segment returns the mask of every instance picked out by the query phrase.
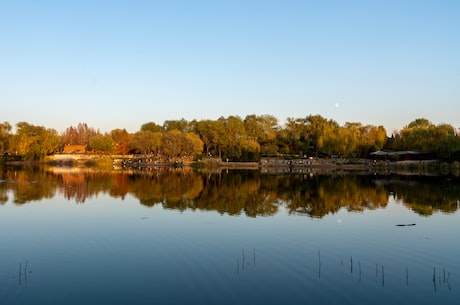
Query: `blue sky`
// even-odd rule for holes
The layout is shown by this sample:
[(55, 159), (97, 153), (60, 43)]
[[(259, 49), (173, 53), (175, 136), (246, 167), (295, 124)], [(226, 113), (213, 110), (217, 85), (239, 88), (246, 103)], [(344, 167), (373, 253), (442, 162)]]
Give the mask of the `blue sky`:
[(220, 116), (258, 114), (272, 114), (283, 124), (287, 117), (304, 117), (310, 114), (319, 114), (343, 124), (348, 121), (384, 126), (389, 134), (417, 118), (426, 118), (436, 124), (448, 123), (460, 129), (460, 1), (431, 0), (395, 1), (308, 1), (284, 0), (276, 1), (226, 0), (104, 1), (44, 1), (0, 0), (0, 122), (7, 121), (13, 125), (22, 121), (63, 131), (82, 122), (106, 132), (119, 127), (135, 133), (143, 123), (152, 121), (161, 124), (168, 119), (216, 119)]

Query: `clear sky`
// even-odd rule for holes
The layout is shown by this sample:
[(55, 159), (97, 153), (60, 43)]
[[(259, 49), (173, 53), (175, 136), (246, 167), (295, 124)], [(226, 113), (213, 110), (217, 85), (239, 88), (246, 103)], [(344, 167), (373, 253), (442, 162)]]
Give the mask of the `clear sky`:
[(12, 126), (21, 121), (62, 131), (81, 122), (106, 132), (119, 127), (135, 133), (146, 122), (162, 123), (170, 119), (216, 119), (220, 116), (258, 114), (272, 114), (283, 124), (288, 116), (297, 118), (316, 113), (342, 124), (348, 121), (384, 126), (390, 134), (417, 118), (426, 118), (436, 124), (448, 123), (460, 129), (460, 1), (432, 0), (358, 1), (262, 0), (165, 0), (161, 1), (75, 0), (46, 1), (0, 0), (0, 122), (8, 121)]

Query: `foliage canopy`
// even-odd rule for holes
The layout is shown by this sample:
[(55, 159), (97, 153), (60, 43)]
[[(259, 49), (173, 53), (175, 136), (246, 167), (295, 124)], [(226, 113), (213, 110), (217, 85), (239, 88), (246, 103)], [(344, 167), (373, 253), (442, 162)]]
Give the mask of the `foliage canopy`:
[(184, 119), (165, 121), (162, 126), (152, 122), (144, 123), (138, 132), (130, 133), (124, 129), (118, 128), (104, 134), (84, 123), (68, 127), (60, 136), (55, 130), (22, 122), (16, 124), (16, 132), (12, 133), (12, 126), (7, 122), (0, 123), (0, 152), (19, 155), (26, 159), (43, 159), (46, 155), (62, 151), (63, 146), (67, 144), (87, 145), (88, 149), (94, 153), (119, 154), (136, 153), (167, 161), (181, 161), (192, 160), (200, 156), (214, 156), (235, 161), (256, 161), (265, 155), (290, 155), (316, 157), (335, 155), (345, 157), (368, 157), (370, 152), (383, 149), (388, 150), (410, 150), (435, 153), (439, 158), (451, 158), (460, 154), (460, 138), (455, 128), (448, 124), (435, 125), (425, 118), (416, 119), (388, 139), (384, 126), (364, 125), (358, 122), (347, 122), (342, 126), (332, 119), (327, 119), (319, 115), (311, 115), (301, 118), (288, 118), (284, 125), (280, 126), (278, 120), (273, 115), (259, 115), (251, 114), (242, 119), (238, 116), (221, 117), (216, 120), (209, 119), (188, 121)]

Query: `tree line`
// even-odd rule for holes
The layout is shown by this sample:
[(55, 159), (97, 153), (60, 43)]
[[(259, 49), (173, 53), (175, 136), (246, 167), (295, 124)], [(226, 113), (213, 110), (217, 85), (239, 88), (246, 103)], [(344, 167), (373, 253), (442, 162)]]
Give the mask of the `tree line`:
[(60, 134), (54, 129), (33, 125), (26, 122), (17, 122), (15, 133), (8, 122), (0, 123), (0, 152), (4, 155), (18, 156), (27, 160), (39, 160), (48, 155), (63, 152), (65, 145), (84, 145), (87, 152), (102, 154), (141, 154), (148, 157), (166, 161), (192, 160), (202, 156), (212, 156), (237, 161), (258, 161), (261, 156), (270, 156), (289, 155), (305, 157), (321, 157), (333, 155), (343, 157), (368, 157), (370, 152), (381, 150), (410, 150), (433, 153), (441, 159), (460, 158), (460, 135), (450, 123), (436, 125), (423, 118), (415, 120), (388, 138), (384, 126), (364, 125), (358, 122), (348, 122), (342, 125), (331, 119), (327, 119), (319, 115), (311, 115), (301, 118), (288, 118), (282, 127), (273, 115), (252, 115), (242, 118), (238, 116), (221, 117), (216, 120), (167, 120), (161, 125), (152, 122), (144, 123), (137, 132), (132, 133), (120, 128), (104, 133), (84, 123), (69, 127)]

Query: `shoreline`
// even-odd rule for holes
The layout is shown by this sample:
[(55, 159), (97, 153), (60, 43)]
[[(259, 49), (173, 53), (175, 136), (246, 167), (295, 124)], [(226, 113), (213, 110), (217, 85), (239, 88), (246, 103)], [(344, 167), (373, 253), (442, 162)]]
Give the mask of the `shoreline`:
[(175, 168), (190, 167), (209, 171), (234, 170), (259, 170), (263, 173), (272, 174), (295, 173), (328, 174), (345, 173), (390, 174), (395, 173), (407, 175), (448, 176), (460, 176), (460, 161), (449, 162), (437, 160), (397, 161), (392, 162), (367, 159), (320, 158), (298, 159), (263, 158), (258, 162), (239, 162), (223, 161), (219, 158), (204, 158), (198, 161), (184, 162), (161, 162), (150, 159), (131, 156), (74, 155), (54, 155), (42, 161), (6, 161), (1, 164), (8, 166), (32, 166), (45, 165), (59, 167), (103, 168), (107, 170), (138, 169), (147, 169), (167, 167)]

